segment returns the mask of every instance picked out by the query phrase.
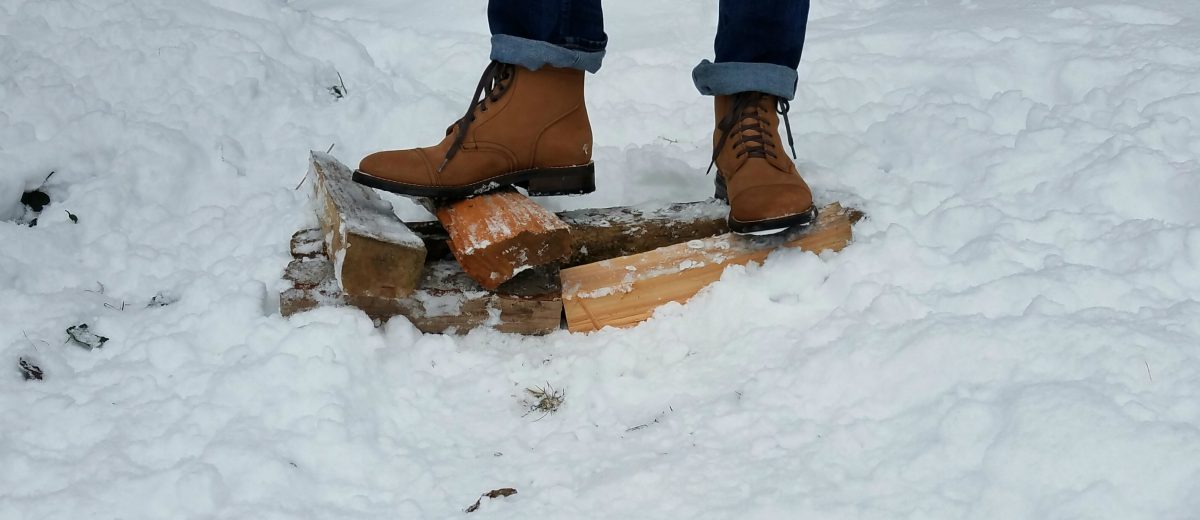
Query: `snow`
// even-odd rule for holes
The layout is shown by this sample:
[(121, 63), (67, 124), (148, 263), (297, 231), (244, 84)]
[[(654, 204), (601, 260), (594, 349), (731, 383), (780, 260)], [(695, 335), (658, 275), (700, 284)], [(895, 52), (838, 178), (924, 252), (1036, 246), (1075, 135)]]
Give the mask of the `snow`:
[[(321, 309), (284, 320), (277, 312), (290, 234), (316, 223), (302, 180), (310, 149), (328, 150), (348, 164), (376, 149), (432, 142), (462, 111), (488, 51), (483, 2), (393, 0), (0, 1), (0, 219), (21, 219), (20, 195), (56, 171), (45, 188), (52, 198), (35, 228), (0, 221), (0, 367), (0, 481), (0, 518), (448, 518), (494, 488), (515, 487), (518, 495), (482, 502), (479, 518), (1195, 518), (1200, 506), (1200, 187), (1200, 30), (1192, 1), (1150, 0), (1131, 5), (1082, 0), (1048, 2), (851, 0), (817, 1), (792, 120), (805, 175), (823, 203), (838, 200), (866, 211), (854, 244), (838, 255), (780, 251), (760, 267), (736, 267), (688, 305), (670, 304), (639, 328), (528, 338), (478, 330), (461, 337), (420, 334), (402, 318), (380, 329), (352, 309)], [(587, 88), (596, 137), (597, 194), (541, 201), (553, 209), (675, 202), (707, 198), (711, 107), (693, 91), (687, 71), (710, 53), (715, 2), (608, 2), (609, 60)], [(566, 392), (560, 411), (526, 418), (526, 388), (549, 386)], [(68, 343), (66, 328), (82, 323), (111, 341), (91, 352)], [(23, 380), (20, 359), (35, 360), (46, 380)], [(404, 218), (427, 216), (418, 206), (390, 197)], [(340, 101), (328, 92), (341, 73), (349, 92)], [(148, 307), (161, 292), (178, 300)]]

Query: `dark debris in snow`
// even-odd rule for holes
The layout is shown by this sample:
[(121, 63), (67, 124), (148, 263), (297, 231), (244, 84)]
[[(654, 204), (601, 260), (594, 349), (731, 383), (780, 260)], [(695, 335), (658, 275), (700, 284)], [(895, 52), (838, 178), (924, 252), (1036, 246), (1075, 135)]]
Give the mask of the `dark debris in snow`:
[(164, 292), (159, 292), (152, 298), (147, 307), (164, 307), (176, 303), (179, 299), (178, 297), (172, 294)]
[(20, 203), (25, 206), (32, 215), (31, 219), (28, 223), (28, 227), (36, 227), (38, 222), (38, 217), (44, 208), (51, 203), (51, 199), (48, 193), (44, 190), (45, 184), (56, 173), (52, 170), (43, 182), (43, 186), (36, 189), (24, 192), (21, 197)]
[(44, 373), (41, 368), (31, 361), (23, 357), (18, 359), (18, 367), (25, 381), (36, 380), (40, 381), (44, 379)]
[(22, 196), (20, 202), (26, 206), (31, 210), (35, 212), (40, 212), (45, 206), (50, 204), (51, 200), (48, 194), (40, 189), (25, 192)]
[(481, 502), (483, 498), (498, 499), (496, 498), (508, 497), (517, 494), (517, 490), (510, 488), (501, 488), (483, 494), (470, 506), (466, 510), (467, 513), (472, 513), (478, 510), (481, 506)]
[(91, 332), (87, 324), (81, 324), (68, 328), (66, 331), (72, 340), (78, 345), (89, 350), (100, 348), (110, 339)]

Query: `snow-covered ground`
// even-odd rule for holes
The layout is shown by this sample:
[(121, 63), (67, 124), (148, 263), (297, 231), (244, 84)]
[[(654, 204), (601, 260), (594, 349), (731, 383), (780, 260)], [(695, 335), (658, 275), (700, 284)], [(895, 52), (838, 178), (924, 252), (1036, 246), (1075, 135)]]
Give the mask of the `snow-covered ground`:
[[(0, 519), (333, 518), (457, 518), (483, 491), (512, 486), (518, 495), (482, 502), (477, 518), (809, 518), (1200, 519), (1200, 24), (1193, 0), (931, 0), (816, 0), (793, 118), (803, 170), (821, 200), (854, 204), (871, 215), (839, 256), (780, 251), (761, 267), (737, 268), (687, 306), (672, 305), (640, 328), (527, 339), (478, 330), (464, 337), (422, 335), (401, 318), (379, 329), (353, 309), (323, 309), (285, 320), (273, 309), (290, 233), (315, 221), (300, 183), (309, 149), (328, 149), (348, 163), (375, 149), (430, 143), (465, 109), (488, 50), (483, 0), (0, 0), (0, 270)], [(693, 92), (688, 69), (710, 53), (715, 1), (606, 2), (611, 54), (588, 88), (602, 185), (592, 196), (544, 201), (555, 208), (693, 200), (708, 196), (710, 103)], [(529, 415), (525, 388), (550, 384), (566, 393), (559, 413)], [(32, 228), (18, 199), (52, 172), (49, 205)], [(64, 329), (82, 323), (111, 340), (94, 352), (70, 344)], [(25, 382), (16, 368), (20, 356), (37, 361), (46, 380)], [(339, 101), (328, 91), (341, 74), (349, 93)], [(147, 307), (161, 293), (174, 304)], [(406, 202), (402, 217), (424, 214)]]

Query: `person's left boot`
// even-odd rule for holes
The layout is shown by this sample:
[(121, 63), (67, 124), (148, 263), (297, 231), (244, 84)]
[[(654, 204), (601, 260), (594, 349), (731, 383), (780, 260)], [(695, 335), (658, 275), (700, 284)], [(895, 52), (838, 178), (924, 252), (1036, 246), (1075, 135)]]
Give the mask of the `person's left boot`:
[(801, 177), (794, 163), (784, 152), (778, 130), (780, 113), (786, 118), (788, 101), (756, 91), (715, 97), (716, 127), (714, 134), (713, 164), (718, 172), (716, 179), (716, 198), (728, 201), (730, 211), (727, 221), (731, 230), (740, 234), (773, 234), (811, 222), (817, 216), (811, 190)]

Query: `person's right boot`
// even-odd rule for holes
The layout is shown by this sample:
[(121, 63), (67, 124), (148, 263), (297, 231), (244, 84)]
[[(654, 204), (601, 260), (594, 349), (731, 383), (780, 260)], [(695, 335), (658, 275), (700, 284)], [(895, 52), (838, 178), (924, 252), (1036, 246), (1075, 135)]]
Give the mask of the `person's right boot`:
[(744, 92), (715, 98), (716, 128), (714, 135), (713, 163), (718, 171), (716, 179), (716, 197), (729, 203), (730, 211), (727, 221), (731, 231), (741, 234), (772, 234), (810, 223), (816, 216), (811, 190), (801, 177), (794, 163), (784, 152), (778, 130), (780, 113), (786, 117), (788, 102), (771, 95), (758, 92)]
[(534, 70), (493, 61), (485, 71), (466, 114), (447, 129), (444, 139), (437, 145), (423, 148), (378, 152), (365, 157), (353, 177), (357, 183), (407, 196), (438, 198), (464, 198), (507, 186), (522, 186), (532, 195), (582, 194), (594, 191), (594, 166), (592, 162), (592, 133), (584, 101), (584, 74), (582, 70), (547, 67)]

